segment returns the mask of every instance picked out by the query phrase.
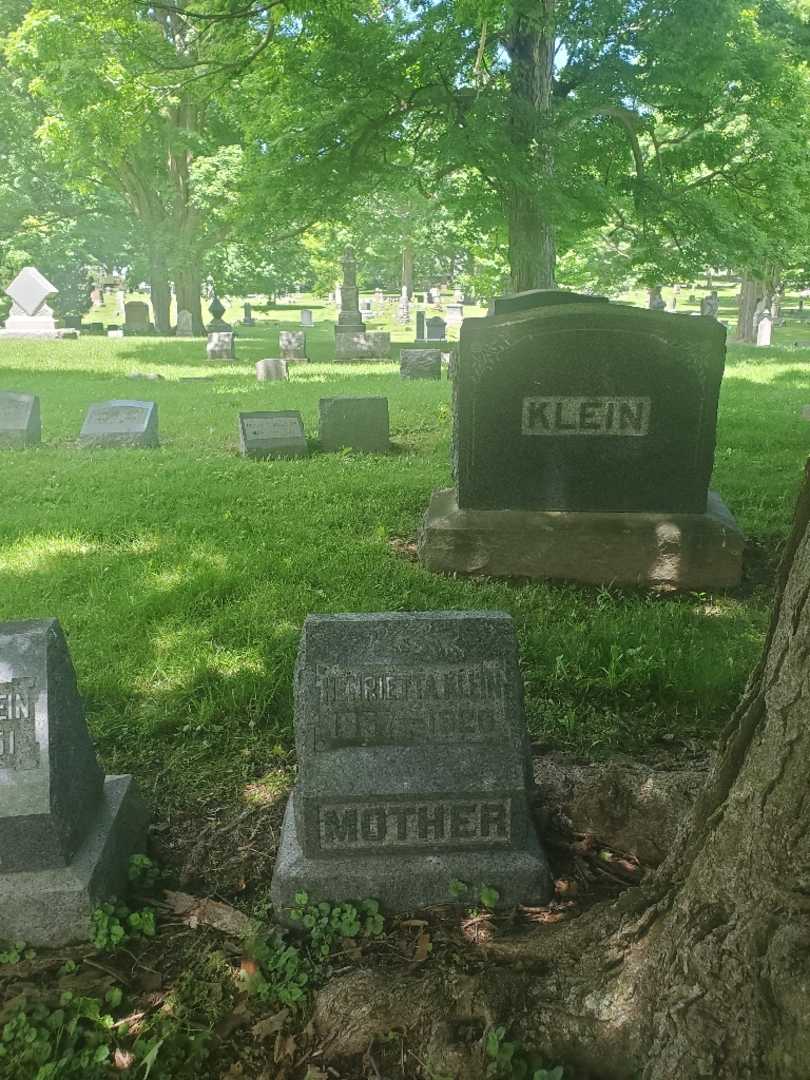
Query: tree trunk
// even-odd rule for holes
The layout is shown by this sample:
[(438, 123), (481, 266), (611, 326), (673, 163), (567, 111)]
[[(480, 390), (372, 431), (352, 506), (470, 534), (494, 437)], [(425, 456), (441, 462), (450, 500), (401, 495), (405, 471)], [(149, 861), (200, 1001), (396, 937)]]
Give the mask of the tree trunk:
[(401, 287), (407, 288), (408, 299), (412, 299), (414, 288), (414, 254), (412, 242), (406, 242), (402, 252), (402, 264)]
[(175, 284), (177, 311), (186, 310), (190, 312), (192, 317), (192, 331), (194, 335), (205, 335), (206, 329), (202, 313), (201, 290), (201, 278), (199, 272), (190, 267), (180, 267), (175, 272)]
[(509, 69), (511, 103), (510, 138), (514, 148), (515, 176), (505, 191), (512, 290), (516, 292), (534, 288), (554, 288), (556, 257), (554, 227), (541, 193), (542, 186), (550, 186), (554, 171), (553, 152), (541, 127), (551, 110), (555, 35), (555, 0), (538, 0), (537, 9), (525, 14), (524, 5), (515, 5), (508, 29), (507, 46), (511, 61)]
[[(761, 659), (720, 743), (718, 759), (667, 859), (649, 882), (570, 921), (544, 926), (530, 933), (497, 935), (486, 948), (490, 961), (481, 975), (459, 976), (437, 972), (396, 981), (397, 1006), (414, 1030), (425, 1031), (421, 1048), (436, 1069), (455, 1059), (449, 1075), (484, 1077), (487, 1063), (481, 1045), (463, 1047), (447, 1033), (477, 1017), (489, 1028), (498, 1023), (550, 1065), (572, 1067), (574, 1075), (612, 1080), (806, 1080), (810, 1073), (810, 1026), (807, 1022), (810, 979), (810, 723), (808, 719), (810, 636), (810, 469), (809, 465), (778, 579), (776, 604)], [(357, 1034), (359, 1010), (348, 980), (331, 982), (317, 1000), (315, 1022), (321, 1036), (327, 1027), (347, 1038)], [(381, 1035), (393, 1025), (384, 1008), (374, 1021)], [(384, 1002), (381, 988), (378, 1001), (364, 997), (366, 1046), (369, 1032), (368, 1001)], [(380, 984), (391, 984), (390, 974), (381, 972)]]
[(756, 329), (755, 314), (759, 303), (764, 295), (765, 287), (761, 280), (754, 277), (746, 270), (742, 277), (736, 332), (736, 340), (755, 344), (756, 338)]
[(159, 251), (153, 251), (150, 255), (150, 279), (151, 291), (150, 296), (156, 333), (166, 336), (171, 332), (170, 308), (171, 304), (171, 292), (165, 255)]

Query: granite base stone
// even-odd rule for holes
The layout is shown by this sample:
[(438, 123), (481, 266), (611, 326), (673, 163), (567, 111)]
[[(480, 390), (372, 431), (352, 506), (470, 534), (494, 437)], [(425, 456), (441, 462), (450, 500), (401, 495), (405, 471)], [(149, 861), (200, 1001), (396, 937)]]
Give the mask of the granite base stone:
[(499, 510), (467, 510), (459, 508), (455, 488), (434, 491), (418, 537), (418, 558), (430, 571), (510, 578), (524, 578), (635, 586), (659, 586), (690, 590), (732, 588), (740, 584), (744, 538), (736, 522), (718, 494), (710, 491), (705, 514)]
[(30, 872), (12, 872), (0, 874), (0, 940), (23, 940), (34, 947), (57, 947), (73, 942), (86, 941), (90, 938), (92, 912), (103, 901), (124, 894), (128, 886), (128, 868), (130, 856), (145, 851), (147, 815), (131, 776), (111, 776), (106, 778), (101, 802), (95, 819), (82, 846), (67, 866)]
[(365, 854), (354, 852), (328, 858), (310, 858), (304, 854), (296, 833), (293, 796), (285, 812), (280, 846), (271, 887), (271, 898), (276, 911), (283, 920), (283, 911), (293, 906), (295, 894), (303, 890), (316, 900), (326, 896), (334, 903), (372, 898), (378, 900), (385, 911), (409, 912), (433, 906), (457, 903), (450, 886), (454, 880), (493, 887), (499, 892), (498, 908), (506, 908), (518, 905), (539, 906), (547, 903), (553, 892), (553, 880), (545, 857), (534, 835), (529, 835), (522, 850), (435, 851), (428, 853)]

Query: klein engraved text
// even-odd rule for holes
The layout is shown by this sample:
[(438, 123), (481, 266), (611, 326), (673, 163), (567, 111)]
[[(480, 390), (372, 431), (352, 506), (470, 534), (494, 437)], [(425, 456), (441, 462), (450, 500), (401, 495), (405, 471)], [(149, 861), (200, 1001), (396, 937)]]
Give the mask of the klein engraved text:
[(439, 800), (404, 802), (385, 802), (365, 804), (322, 804), (318, 811), (320, 847), (324, 851), (347, 851), (404, 848), (504, 847), (511, 842), (511, 799), (506, 798), (481, 801)]
[(528, 397), (523, 400), (522, 423), (522, 434), (530, 436), (544, 436), (589, 435), (640, 437), (649, 434), (651, 409), (651, 399), (646, 397)]
[(35, 769), (39, 766), (39, 748), (35, 738), (35, 713), (33, 692), (29, 680), (20, 680), (14, 679), (9, 682), (0, 684), (0, 768), (21, 771)]

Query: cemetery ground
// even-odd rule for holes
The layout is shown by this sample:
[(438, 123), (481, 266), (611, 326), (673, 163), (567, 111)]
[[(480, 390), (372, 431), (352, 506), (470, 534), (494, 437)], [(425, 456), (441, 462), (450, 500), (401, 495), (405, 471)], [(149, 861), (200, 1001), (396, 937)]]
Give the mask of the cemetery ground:
[[(462, 991), (466, 980), (483, 977), (511, 1009), (503, 972), (483, 946), (516, 928), (515, 919), (488, 915), (486, 890), (470, 896), (467, 914), (387, 921), (381, 934), (372, 913), (338, 912), (333, 927), (315, 926), (287, 952), (277, 947), (267, 916), (267, 895), (284, 802), (294, 777), (291, 676), (301, 627), (308, 612), (498, 609), (511, 613), (518, 629), (529, 726), (538, 754), (561, 749), (584, 760), (626, 758), (668, 768), (701, 765), (726, 722), (762, 646), (772, 595), (773, 574), (790, 522), (810, 430), (799, 414), (810, 398), (810, 349), (792, 348), (796, 327), (780, 327), (770, 350), (731, 346), (721, 398), (714, 482), (748, 537), (744, 585), (729, 594), (663, 595), (642, 591), (445, 578), (429, 574), (411, 557), (416, 530), (432, 489), (449, 485), (450, 383), (400, 380), (395, 363), (334, 365), (331, 359), (334, 310), (313, 304), (316, 326), (307, 333), (311, 363), (290, 365), (290, 382), (256, 383), (253, 364), (277, 353), (278, 330), (299, 328), (298, 310), (256, 305), (257, 327), (239, 330), (236, 363), (207, 362), (203, 339), (140, 338), (0, 343), (1, 388), (40, 395), (44, 443), (37, 449), (4, 454), (0, 474), (0, 615), (2, 619), (60, 617), (106, 772), (133, 772), (152, 812), (154, 851), (165, 876), (156, 884), (147, 866), (137, 887), (158, 911), (157, 938), (119, 917), (130, 939), (119, 944), (115, 912), (99, 916), (100, 953), (90, 946), (28, 956), (10, 948), (0, 955), (0, 1022), (21, 993), (43, 1004), (33, 1041), (66, 1055), (60, 1076), (108, 1076), (129, 1069), (154, 1077), (461, 1076), (437, 1047), (435, 1060), (414, 1059), (403, 1018), (383, 989), (401, 973), (435, 965)], [(388, 396), (393, 446), (389, 455), (318, 452), (318, 398), (339, 394)], [(517, 922), (565, 917), (567, 907), (643, 872), (631, 859), (579, 837), (579, 847), (550, 852), (562, 884), (553, 911), (519, 914)], [(158, 403), (161, 446), (154, 450), (80, 450), (77, 436), (88, 404), (115, 398), (147, 398)], [(255, 462), (238, 457), (237, 414), (258, 409), (300, 409), (312, 452), (302, 460)], [(328, 1000), (310, 1024), (309, 993), (317, 983), (352, 971), (358, 964), (370, 968), (356, 988), (357, 1030), (331, 1030)], [(524, 1075), (529, 1053), (496, 1025), (483, 1041), (483, 1066), (504, 1077)], [(363, 993), (388, 1012), (388, 1036), (368, 1046), (361, 1018)], [(34, 1076), (8, 1056), (0, 1058), (0, 1076)], [(221, 901), (186, 911), (178, 892)], [(252, 945), (244, 942), (245, 915), (262, 920)], [(132, 371), (161, 374), (161, 381), (128, 380)], [(406, 328), (394, 328), (395, 345), (413, 338)], [(91, 998), (112, 1021), (95, 1020)]]

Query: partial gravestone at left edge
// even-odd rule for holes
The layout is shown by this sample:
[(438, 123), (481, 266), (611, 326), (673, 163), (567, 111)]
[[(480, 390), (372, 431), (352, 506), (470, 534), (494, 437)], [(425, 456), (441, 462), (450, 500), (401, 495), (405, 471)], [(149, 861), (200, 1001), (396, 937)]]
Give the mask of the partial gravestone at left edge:
[(29, 394), (1, 391), (0, 396), (0, 449), (16, 449), (38, 445), (41, 440), (41, 419), (39, 398)]
[(0, 909), (0, 939), (23, 940), (33, 945), (53, 946), (89, 938), (92, 912), (99, 902), (126, 889), (129, 856), (144, 849), (146, 816), (130, 776), (103, 776), (88, 731), (69, 650), (57, 619), (0, 624)]

